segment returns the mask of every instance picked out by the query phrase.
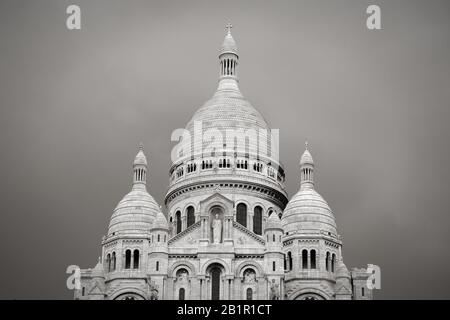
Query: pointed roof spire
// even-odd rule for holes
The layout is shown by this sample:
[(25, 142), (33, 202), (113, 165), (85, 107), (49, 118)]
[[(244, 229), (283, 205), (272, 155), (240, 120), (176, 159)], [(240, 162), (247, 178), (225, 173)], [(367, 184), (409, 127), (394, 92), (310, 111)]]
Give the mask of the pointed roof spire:
[(134, 160), (133, 166), (134, 165), (142, 165), (147, 166), (147, 160), (145, 155), (143, 151), (143, 144), (141, 141), (139, 144), (139, 149), (137, 154)]
[(227, 53), (235, 54), (237, 57), (237, 46), (235, 41), (231, 33), (231, 29), (232, 27), (231, 23), (228, 23), (226, 26), (227, 33), (225, 37), (221, 48), (220, 55)]
[(300, 164), (301, 166), (305, 164), (309, 164), (314, 165), (313, 159), (311, 154), (308, 149), (308, 141), (305, 141), (305, 150), (301, 157)]
[(308, 143), (309, 142), (305, 141), (305, 150), (301, 157), (300, 162), (300, 167), (301, 175), (300, 182), (301, 188), (314, 188), (314, 162), (311, 154), (309, 150), (308, 149)]
[(139, 145), (139, 150), (133, 162), (133, 189), (138, 188), (145, 188), (146, 183), (147, 171), (147, 159), (145, 155), (143, 150), (143, 146), (142, 141)]

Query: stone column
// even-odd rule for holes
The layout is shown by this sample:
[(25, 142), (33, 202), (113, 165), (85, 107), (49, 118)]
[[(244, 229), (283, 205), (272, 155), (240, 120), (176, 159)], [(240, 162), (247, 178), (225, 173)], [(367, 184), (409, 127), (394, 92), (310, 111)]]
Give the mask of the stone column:
[(267, 298), (267, 296), (265, 288), (267, 288), (267, 282), (265, 278), (263, 277), (258, 277), (257, 280), (257, 299), (262, 300), (266, 300)]
[(297, 248), (296, 248), (291, 251), (292, 257), (292, 268), (293, 272), (297, 273), (300, 269), (301, 271), (301, 255), (299, 255)]
[(181, 214), (182, 224), (182, 228), (181, 228), (183, 232), (187, 227), (187, 221), (186, 212), (182, 212)]

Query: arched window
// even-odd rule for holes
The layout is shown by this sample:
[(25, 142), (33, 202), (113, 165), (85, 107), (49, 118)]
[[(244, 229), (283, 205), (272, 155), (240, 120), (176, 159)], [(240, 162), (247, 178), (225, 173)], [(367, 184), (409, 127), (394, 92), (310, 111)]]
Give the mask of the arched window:
[(159, 271), (159, 261), (156, 261), (156, 271)]
[(251, 288), (247, 288), (246, 293), (246, 300), (253, 300), (253, 292)]
[(289, 250), (287, 257), (287, 265), (288, 271), (291, 271), (292, 269), (292, 255), (290, 251)]
[(131, 265), (131, 250), (127, 249), (129, 250), (126, 250), (125, 255), (125, 269), (130, 269)]
[(116, 254), (114, 251), (112, 254), (112, 271), (115, 271), (116, 269)]
[(110, 272), (111, 270), (111, 258), (110, 254), (107, 254), (106, 260), (106, 264), (107, 272)]
[(157, 237), (157, 241), (160, 242), (160, 234), (158, 234)]
[(255, 234), (260, 235), (262, 234), (262, 209), (260, 206), (256, 206), (254, 209), (253, 224), (253, 230)]
[(275, 242), (275, 237), (276, 237), (274, 233), (273, 235), (273, 242)]
[(365, 291), (364, 293), (364, 287), (361, 288), (361, 293), (364, 298)]
[(325, 267), (326, 265), (326, 271), (329, 271), (330, 269), (330, 254), (328, 251), (326, 254)]
[(286, 272), (287, 268), (287, 259), (285, 254), (284, 256), (284, 269)]
[(276, 263), (277, 262), (273, 261), (272, 265), (273, 269), (272, 267), (273, 271), (276, 271)]
[(245, 227), (247, 226), (247, 206), (243, 203), (239, 203), (237, 206), (237, 215), (236, 219), (238, 223), (239, 223)]
[(180, 288), (179, 291), (179, 300), (185, 300), (185, 290), (184, 288)]
[(302, 269), (307, 269), (308, 267), (308, 252), (305, 248), (303, 251), (302, 249)]
[(181, 213), (180, 211), (177, 211), (175, 216), (176, 222), (176, 232), (177, 234), (181, 232), (183, 230), (181, 230), (182, 228)]
[(335, 264), (336, 256), (333, 252), (331, 260), (331, 272), (334, 272), (335, 270)]
[(135, 249), (137, 250), (134, 250), (133, 255), (133, 269), (138, 269), (139, 267), (139, 250)]
[(315, 250), (311, 250), (310, 255), (310, 260), (311, 258), (310, 264), (310, 268), (312, 269), (316, 269), (316, 252)]
[(195, 220), (194, 207), (190, 206), (187, 209), (187, 228), (195, 223)]
[(221, 272), (220, 268), (215, 266), (211, 270), (211, 299), (214, 300), (219, 300), (220, 298), (220, 280)]

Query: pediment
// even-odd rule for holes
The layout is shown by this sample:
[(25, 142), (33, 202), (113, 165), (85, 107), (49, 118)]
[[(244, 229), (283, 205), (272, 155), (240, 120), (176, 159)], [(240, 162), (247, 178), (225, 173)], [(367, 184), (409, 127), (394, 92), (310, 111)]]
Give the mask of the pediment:
[(352, 291), (347, 287), (343, 285), (342, 285), (336, 290), (336, 294), (343, 295), (347, 295), (352, 294)]
[(201, 229), (198, 227), (194, 228), (189, 228), (182, 232), (176, 235), (172, 238), (169, 241), (169, 245), (175, 247), (196, 247), (201, 236), (200, 231)]
[(252, 246), (250, 247), (259, 246), (265, 246), (265, 242), (263, 238), (262, 237), (255, 234), (249, 230), (242, 226), (237, 226), (237, 224), (233, 225), (233, 233), (234, 243), (235, 247), (245, 247)]
[(104, 293), (101, 283), (100, 285), (96, 280), (94, 284), (94, 285), (89, 292), (90, 295), (103, 295)]
[(232, 200), (217, 192), (210, 196), (200, 202), (200, 211), (202, 215), (207, 215), (210, 209), (215, 206), (221, 206), (225, 210), (225, 214), (228, 215), (233, 215), (234, 209), (234, 203)]

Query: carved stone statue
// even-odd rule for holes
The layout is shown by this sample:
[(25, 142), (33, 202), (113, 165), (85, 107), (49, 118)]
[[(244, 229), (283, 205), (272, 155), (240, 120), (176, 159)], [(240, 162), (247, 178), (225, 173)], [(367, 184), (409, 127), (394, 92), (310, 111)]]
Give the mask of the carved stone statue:
[(255, 283), (256, 277), (255, 272), (252, 270), (246, 270), (244, 273), (244, 282), (247, 283)]
[(147, 284), (149, 288), (150, 296), (150, 300), (158, 300), (158, 291), (157, 287), (159, 287), (153, 282), (155, 281), (151, 281), (151, 277), (149, 276), (147, 276)]
[(270, 300), (279, 300), (279, 286), (275, 281), (275, 279), (272, 279), (272, 283), (270, 289)]
[(217, 215), (216, 213), (215, 218), (212, 223), (213, 239), (213, 243), (221, 243), (222, 224), (222, 222), (220, 219), (218, 213)]
[(177, 272), (177, 281), (180, 282), (187, 282), (188, 276), (188, 272), (186, 270), (182, 269)]

